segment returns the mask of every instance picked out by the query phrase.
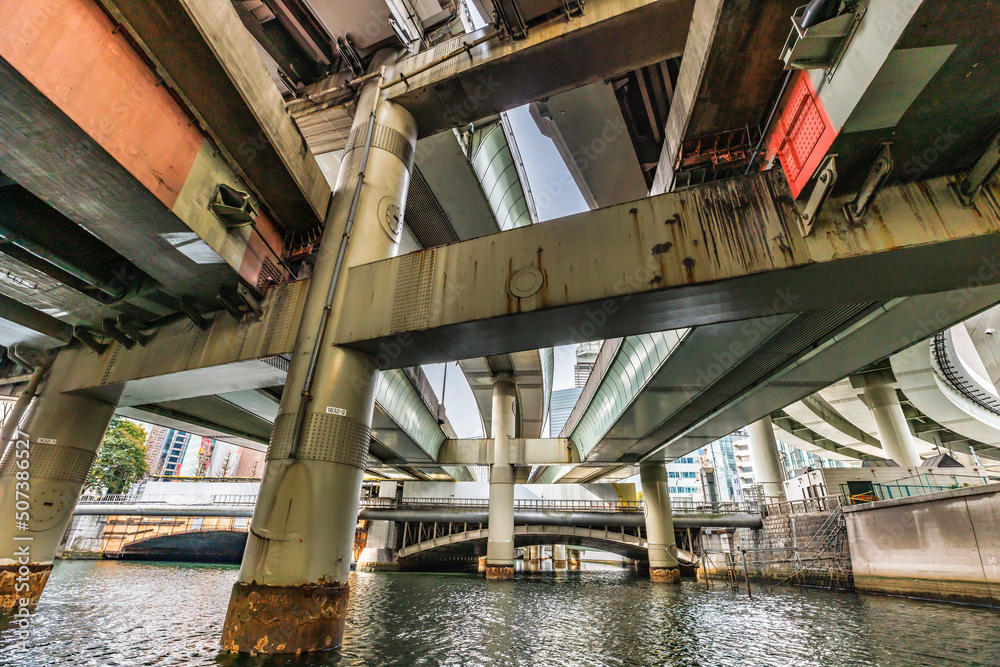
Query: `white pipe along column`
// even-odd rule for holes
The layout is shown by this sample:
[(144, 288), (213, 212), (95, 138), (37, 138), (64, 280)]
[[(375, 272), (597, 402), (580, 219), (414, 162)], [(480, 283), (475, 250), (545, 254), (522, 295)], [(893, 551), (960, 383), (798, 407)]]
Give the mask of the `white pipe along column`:
[(767, 416), (749, 425), (750, 447), (751, 461), (755, 482), (762, 486), (767, 497), (776, 497), (780, 500), (784, 500), (785, 496), (783, 483), (785, 479), (776, 439), (774, 434), (771, 416)]
[[(222, 648), (233, 652), (294, 653), (334, 648), (342, 642), (349, 592), (349, 578), (361, 486), (370, 442), (377, 375), (377, 362), (367, 355), (331, 344), (349, 267), (397, 255), (416, 138), (416, 122), (401, 106), (381, 100), (381, 74), (365, 82), (325, 224), (277, 418), (274, 424), (265, 468), (238, 580), (234, 585), (222, 637)], [(386, 51), (374, 57), (371, 71), (379, 72)]]
[(486, 578), (496, 580), (514, 578), (514, 468), (509, 462), (509, 439), (514, 437), (515, 420), (516, 387), (512, 377), (501, 375), (494, 379), (493, 387), (491, 423), (494, 443), (494, 461), (490, 470), (489, 525), (487, 548)]
[(880, 443), (886, 457), (905, 468), (915, 468), (920, 466), (922, 461), (904, 415), (895, 387), (876, 374), (864, 375), (865, 384), (863, 391), (864, 397), (875, 421)]
[(667, 469), (662, 462), (645, 462), (640, 465), (640, 476), (643, 498), (643, 505), (646, 523), (648, 554), (651, 582), (680, 583), (680, 574), (669, 493)]
[(37, 401), (30, 410), (23, 432), (14, 429), (0, 466), (0, 537), (0, 608), (31, 607), (38, 602), (52, 569), (54, 555), (63, 536), (115, 409), (114, 404), (81, 395), (62, 393), (61, 388), (73, 371), (71, 356), (61, 353), (52, 365)]

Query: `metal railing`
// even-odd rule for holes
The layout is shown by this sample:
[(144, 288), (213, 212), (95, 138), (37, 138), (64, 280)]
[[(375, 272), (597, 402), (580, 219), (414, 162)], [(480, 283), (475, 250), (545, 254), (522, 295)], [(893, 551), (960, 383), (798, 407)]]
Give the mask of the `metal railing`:
[(222, 483), (259, 483), (262, 477), (220, 477), (198, 476), (180, 476), (158, 475), (152, 475), (145, 479), (154, 482), (199, 482)]
[(205, 505), (249, 506), (255, 505), (257, 496), (253, 494), (216, 494), (200, 496), (194, 495), (186, 497), (194, 499), (204, 499), (199, 502), (187, 503), (180, 503), (176, 502), (178, 495), (164, 494), (153, 494), (142, 496), (130, 494), (112, 494), (100, 496), (86, 494), (80, 497), (79, 504), (119, 506), (126, 505), (144, 505), (167, 504), (181, 506), (194, 504)]
[[(257, 498), (256, 494), (212, 494), (187, 496), (188, 502), (178, 502), (180, 496), (173, 494), (151, 494), (142, 496), (130, 493), (104, 496), (85, 495), (80, 498), (80, 504), (117, 506), (132, 505), (198, 505), (253, 506)], [(516, 499), (513, 509), (523, 511), (554, 511), (591, 513), (640, 514), (644, 513), (643, 501)], [(386, 497), (363, 497), (358, 505), (363, 509), (477, 509), (486, 511), (489, 507), (489, 498), (407, 498), (400, 501)], [(687, 500), (674, 500), (671, 511), (675, 514), (760, 514), (762, 506), (759, 502), (752, 501), (707, 503)]]
[(837, 494), (789, 501), (771, 502), (767, 503), (766, 508), (768, 516), (787, 516), (832, 511), (838, 508), (844, 501), (843, 494)]
[(986, 476), (952, 475), (936, 473), (923, 473), (888, 482), (878, 483), (873, 482), (871, 491), (853, 495), (848, 488), (847, 484), (840, 484), (841, 495), (848, 504), (857, 504), (917, 496), (960, 488), (979, 486), (992, 483), (994, 480)]
[(947, 331), (937, 333), (933, 340), (932, 349), (932, 359), (941, 375), (951, 387), (984, 409), (996, 415), (1000, 415), (1000, 400), (972, 382), (952, 362), (948, 349), (947, 338)]
[[(644, 513), (643, 501), (515, 499), (514, 510), (531, 511), (559, 511), (601, 513)], [(390, 498), (362, 498), (360, 504), (362, 508), (369, 509), (389, 508), (428, 509), (448, 508), (459, 509), (489, 509), (489, 500), (485, 498), (406, 498), (400, 501)], [(758, 513), (762, 510), (760, 504), (755, 502), (731, 502), (709, 503), (677, 500), (672, 503), (672, 509), (674, 514), (711, 514)]]

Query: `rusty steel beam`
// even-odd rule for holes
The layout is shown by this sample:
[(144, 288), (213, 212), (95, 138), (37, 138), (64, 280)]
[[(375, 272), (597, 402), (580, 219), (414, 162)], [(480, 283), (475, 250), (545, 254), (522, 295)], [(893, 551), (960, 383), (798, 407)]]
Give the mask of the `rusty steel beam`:
[(226, 158), (228, 164), (267, 206), (286, 231), (311, 227), (323, 222), (331, 191), (316, 161), (309, 152), (283, 102), (235, 8), (228, 0), (99, 0), (114, 19), (123, 26), (137, 46), (154, 63), (157, 75), (162, 78)]
[(851, 225), (843, 213), (844, 198), (829, 201), (811, 236), (804, 238), (798, 229), (797, 212), (781, 173), (769, 172), (630, 203), (352, 268), (336, 342), (372, 354), (382, 367), (398, 367), (737, 320), (955, 290), (1000, 281), (1000, 184), (993, 182), (974, 206), (964, 207), (955, 191), (956, 178), (946, 177), (885, 188), (861, 224)]
[[(433, 49), (402, 61), (397, 69), (395, 83), (388, 90), (391, 100), (402, 105), (415, 117), (420, 137), (426, 137), (561, 92), (573, 89), (681, 55), (687, 38), (695, 0), (589, 0), (584, 15), (568, 20), (561, 16), (531, 28), (525, 40), (493, 39), (467, 51), (462, 43), (476, 41), (486, 34), (486, 29), (455, 40), (448, 50)], [(426, 64), (448, 52), (457, 54), (454, 58), (422, 71)]]

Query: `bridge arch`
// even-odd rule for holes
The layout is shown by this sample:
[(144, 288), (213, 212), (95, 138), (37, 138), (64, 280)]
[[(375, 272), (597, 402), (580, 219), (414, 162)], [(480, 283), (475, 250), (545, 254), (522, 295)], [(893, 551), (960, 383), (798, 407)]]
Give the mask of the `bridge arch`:
[[(517, 525), (514, 530), (514, 546), (519, 547), (535, 545), (562, 544), (593, 548), (635, 559), (645, 559), (647, 555), (647, 539), (617, 528), (540, 525)], [(460, 557), (472, 557), (484, 555), (488, 536), (488, 528), (479, 528), (435, 537), (405, 546), (396, 553), (399, 560), (415, 560)]]

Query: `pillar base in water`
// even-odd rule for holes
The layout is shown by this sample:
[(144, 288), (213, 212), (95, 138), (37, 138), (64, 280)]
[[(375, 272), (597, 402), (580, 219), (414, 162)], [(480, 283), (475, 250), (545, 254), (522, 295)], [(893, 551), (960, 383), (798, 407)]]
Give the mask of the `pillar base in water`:
[(512, 565), (496, 565), (486, 564), (486, 580), (504, 580), (513, 579), (514, 575), (514, 569)]
[(400, 569), (393, 549), (387, 549), (365, 548), (361, 553), (358, 559), (356, 566), (357, 571), (374, 572), (399, 571)]
[(553, 565), (554, 569), (567, 569), (568, 565), (568, 560), (554, 560)]
[(338, 647), (342, 641), (348, 604), (349, 584), (337, 584), (294, 586), (269, 586), (252, 583), (248, 584), (237, 582), (233, 588), (222, 637), (222, 649), (235, 652), (273, 654), (310, 652)]
[(679, 569), (672, 568), (650, 567), (650, 580), (655, 583), (672, 583), (679, 584), (681, 581), (681, 574)]
[[(0, 609), (13, 609), (19, 607), (21, 599), (28, 599), (28, 607), (34, 607), (38, 602), (52, 570), (52, 564), (31, 563), (26, 565), (8, 565), (0, 566)], [(28, 568), (27, 574), (21, 574), (20, 567)], [(27, 588), (23, 588), (26, 583)]]
[(486, 559), (487, 558), (483, 557), (478, 558), (477, 571), (480, 573), (485, 573), (487, 569)]

